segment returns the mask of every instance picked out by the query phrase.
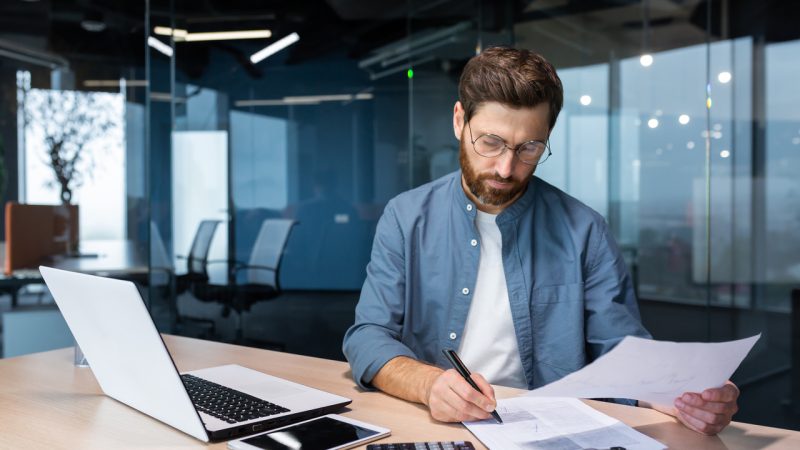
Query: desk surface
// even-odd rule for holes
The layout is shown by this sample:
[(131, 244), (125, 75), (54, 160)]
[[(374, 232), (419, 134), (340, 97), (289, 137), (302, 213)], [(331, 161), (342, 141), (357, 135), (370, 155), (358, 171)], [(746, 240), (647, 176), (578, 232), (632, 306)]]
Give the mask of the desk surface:
[[(65, 270), (107, 276), (139, 274), (147, 274), (148, 266), (146, 253), (138, 248), (132, 241), (124, 240), (87, 240), (80, 243), (81, 257), (70, 257), (62, 255), (55, 255), (50, 260), (41, 262), (41, 264)], [(41, 276), (37, 266), (32, 268), (15, 270), (13, 274), (9, 275), (0, 274), (0, 281), (9, 284), (17, 283), (21, 285), (41, 282)], [(0, 243), (0, 259), (4, 250), (4, 244)]]
[[(0, 360), (0, 448), (160, 448), (202, 448), (206, 445), (103, 395), (90, 370), (72, 367), (73, 352), (71, 348), (8, 359)], [(433, 421), (425, 408), (376, 392), (360, 392), (350, 378), (347, 363), (165, 335), (165, 340), (180, 370), (184, 371), (230, 363), (235, 363), (351, 398), (353, 402), (342, 414), (390, 428), (393, 434), (385, 442), (399, 442), (437, 440), (471, 440), (479, 448), (484, 448), (461, 424), (444, 424)], [(667, 416), (651, 410), (591, 401), (587, 401), (591, 406), (628, 424), (675, 449), (800, 449), (800, 432), (733, 422), (720, 436), (706, 437), (690, 431)], [(513, 396), (517, 390), (498, 387), (499, 397)], [(223, 449), (227, 446), (220, 443), (209, 447)]]

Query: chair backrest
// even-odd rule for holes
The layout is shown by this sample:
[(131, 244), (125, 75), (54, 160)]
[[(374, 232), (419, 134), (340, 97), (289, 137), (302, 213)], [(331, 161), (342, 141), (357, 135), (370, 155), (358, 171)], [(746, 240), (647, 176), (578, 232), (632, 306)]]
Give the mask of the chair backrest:
[(5, 208), (5, 231), (6, 251), (4, 265), (5, 274), (11, 274), (14, 270), (28, 268), (35, 268), (42, 263), (44, 258), (77, 250), (79, 235), (79, 210), (77, 205), (41, 205), (21, 204), (14, 202), (7, 202)]
[(207, 277), (207, 264), (208, 256), (213, 238), (218, 225), (222, 221), (218, 220), (203, 220), (199, 224), (192, 243), (187, 259), (187, 274), (196, 275)]
[(248, 266), (244, 270), (244, 278), (247, 283), (269, 285), (278, 288), (278, 276), (280, 264), (292, 227), (297, 223), (292, 219), (266, 219), (262, 224), (253, 247)]

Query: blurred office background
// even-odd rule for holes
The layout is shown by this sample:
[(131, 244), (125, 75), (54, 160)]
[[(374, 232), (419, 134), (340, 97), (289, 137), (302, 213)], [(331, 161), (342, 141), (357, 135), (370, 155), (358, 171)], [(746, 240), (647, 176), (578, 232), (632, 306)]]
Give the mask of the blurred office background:
[[(47, 237), (36, 237), (23, 212), (4, 221), (6, 275), (0, 282), (4, 356), (68, 345), (72, 340), (35, 271), (9, 261), (29, 240), (54, 240), (52, 263), (136, 281), (160, 331), (340, 359), (341, 337), (352, 321), (378, 217), (389, 198), (458, 168), (458, 145), (452, 134), (451, 115), (461, 68), (476, 52), (495, 44), (537, 50), (556, 65), (565, 87), (565, 105), (551, 138), (552, 156), (536, 173), (605, 215), (634, 274), (644, 322), (658, 340), (720, 341), (762, 334), (760, 341), (733, 378), (742, 387), (740, 421), (800, 429), (800, 298), (791, 299), (800, 282), (800, 3), (750, 0), (459, 0), (320, 0), (316, 1), (172, 0), (4, 0), (0, 5), (0, 192), (5, 202), (55, 206), (35, 212), (55, 217)], [(246, 30), (252, 33), (219, 36), (205, 33)]]

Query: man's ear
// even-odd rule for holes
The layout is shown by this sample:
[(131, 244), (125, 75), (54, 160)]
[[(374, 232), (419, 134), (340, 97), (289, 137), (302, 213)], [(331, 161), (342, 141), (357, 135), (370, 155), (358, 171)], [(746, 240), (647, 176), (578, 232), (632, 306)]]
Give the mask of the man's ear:
[(453, 126), (455, 137), (460, 141), (462, 134), (463, 128), (465, 124), (464, 120), (465, 116), (465, 112), (462, 104), (458, 101), (454, 104), (453, 117)]

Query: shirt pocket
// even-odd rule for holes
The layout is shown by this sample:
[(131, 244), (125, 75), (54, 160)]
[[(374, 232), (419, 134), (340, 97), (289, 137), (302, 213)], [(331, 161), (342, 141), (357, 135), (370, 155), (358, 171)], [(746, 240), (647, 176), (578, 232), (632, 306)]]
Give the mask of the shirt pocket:
[(533, 330), (533, 344), (535, 361), (552, 367), (566, 374), (581, 368), (585, 363), (584, 308), (584, 283), (573, 283), (560, 285), (544, 286), (533, 289), (531, 310)]

